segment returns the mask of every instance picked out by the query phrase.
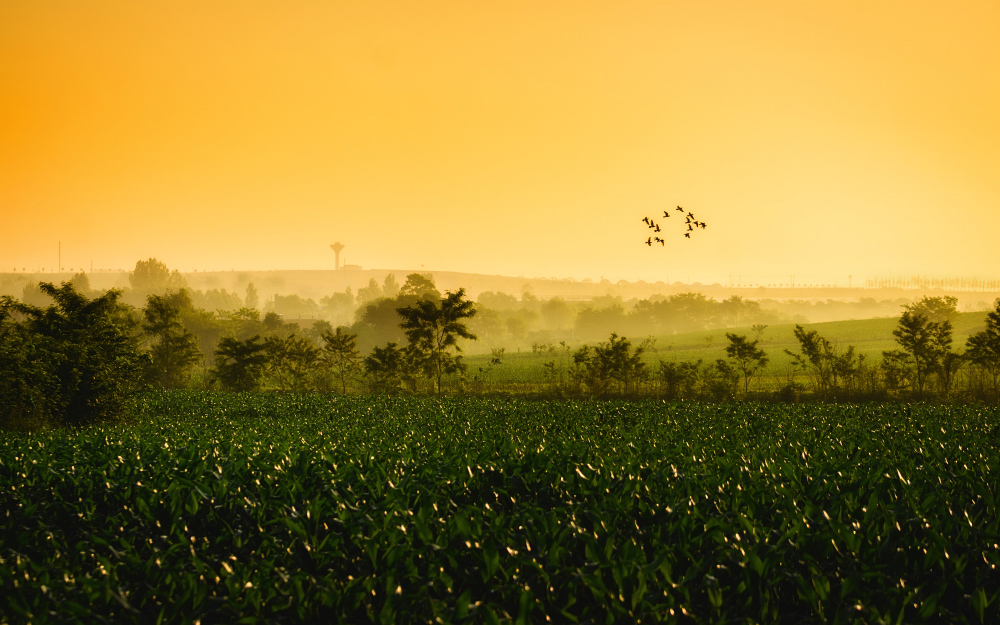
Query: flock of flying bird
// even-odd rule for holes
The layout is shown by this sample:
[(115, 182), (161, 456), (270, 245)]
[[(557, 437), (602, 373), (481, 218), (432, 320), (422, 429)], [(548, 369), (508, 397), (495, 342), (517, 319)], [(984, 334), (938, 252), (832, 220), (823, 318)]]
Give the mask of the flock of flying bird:
[[(684, 236), (690, 240), (691, 234), (697, 228), (706, 229), (706, 222), (696, 220), (694, 214), (688, 211), (686, 215), (685, 225), (687, 226)], [(645, 217), (641, 220), (646, 224), (648, 228), (653, 229), (655, 233), (661, 232), (661, 226), (649, 217)], [(655, 242), (665, 245), (665, 240), (659, 236), (650, 236), (645, 242), (649, 247)], [(664, 209), (664, 218), (670, 218), (671, 214)], [(684, 214), (685, 210), (681, 207), (677, 205), (676, 210)]]

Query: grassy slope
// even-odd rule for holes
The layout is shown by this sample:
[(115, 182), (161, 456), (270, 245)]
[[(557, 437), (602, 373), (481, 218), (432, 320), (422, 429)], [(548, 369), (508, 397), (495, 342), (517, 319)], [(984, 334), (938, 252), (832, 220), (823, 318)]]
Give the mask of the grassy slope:
[[(805, 324), (805, 329), (814, 330), (843, 350), (852, 345), (871, 362), (880, 358), (882, 351), (898, 348), (892, 333), (898, 323), (898, 317)], [(466, 358), (470, 378), (478, 376), (488, 383), (537, 383), (543, 381), (544, 363), (555, 360), (565, 371), (572, 366), (572, 351), (559, 350), (555, 353), (535, 354), (525, 351), (505, 354), (502, 366), (488, 367), (489, 355), (471, 355)], [(647, 352), (646, 359), (649, 366), (655, 367), (658, 360), (673, 361), (692, 361), (701, 359), (708, 363), (725, 356), (726, 332), (755, 336), (750, 327), (737, 327), (732, 329), (704, 331), (656, 337), (656, 351)], [(767, 326), (759, 345), (768, 355), (770, 362), (766, 375), (770, 377), (784, 377), (792, 360), (783, 350), (799, 351), (799, 345), (794, 335), (795, 324)], [(985, 312), (959, 313), (954, 323), (953, 348), (957, 351), (963, 351), (968, 337), (984, 328)], [(634, 345), (638, 345), (644, 337), (630, 337)]]

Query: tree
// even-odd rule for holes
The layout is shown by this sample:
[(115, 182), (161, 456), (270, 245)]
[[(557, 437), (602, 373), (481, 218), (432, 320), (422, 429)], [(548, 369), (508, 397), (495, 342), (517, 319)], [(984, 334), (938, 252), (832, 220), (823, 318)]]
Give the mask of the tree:
[(267, 347), (262, 341), (260, 335), (255, 335), (243, 341), (233, 337), (225, 337), (220, 340), (215, 352), (216, 364), (213, 370), (214, 376), (225, 390), (236, 391), (259, 391), (267, 362)]
[(924, 315), (931, 322), (941, 323), (946, 322), (953, 322), (957, 315), (957, 298), (953, 296), (935, 297), (924, 296), (920, 301), (905, 306), (911, 313)]
[(391, 273), (385, 277), (382, 288), (384, 296), (388, 298), (395, 298), (399, 293), (401, 288), (394, 275)]
[(137, 324), (118, 301), (121, 291), (111, 290), (92, 300), (76, 291), (72, 283), (64, 282), (59, 288), (50, 283), (39, 283), (39, 290), (51, 299), (52, 304), (44, 308), (7, 299), (4, 325), (11, 323), (10, 315), (14, 313), (23, 318), (16, 329), (9, 326), (4, 330), (8, 362), (3, 367), (6, 390), (0, 393), (13, 396), (15, 404), (7, 407), (21, 414), (44, 412), (56, 422), (79, 425), (115, 420), (123, 414), (126, 402), (140, 387), (143, 358), (139, 352)]
[(322, 314), (331, 322), (335, 325), (344, 325), (349, 324), (352, 320), (354, 309), (354, 298), (350, 291), (350, 287), (344, 292), (337, 292), (320, 300), (320, 306)]
[(137, 261), (134, 270), (130, 272), (128, 277), (132, 290), (144, 298), (150, 294), (161, 294), (169, 290), (176, 290), (186, 287), (186, 282), (176, 269), (172, 273), (165, 264), (154, 258), (150, 258), (144, 261)]
[(285, 391), (302, 392), (307, 390), (311, 387), (310, 378), (320, 358), (320, 351), (309, 339), (291, 334), (284, 338), (273, 335), (267, 337), (264, 342), (266, 357), (265, 368), (271, 375), (279, 390)]
[(695, 386), (697, 382), (701, 361), (693, 362), (670, 362), (659, 360), (660, 365), (659, 378), (664, 385), (665, 399), (670, 400), (693, 397), (695, 392)]
[(645, 364), (642, 360), (643, 348), (639, 347), (632, 351), (630, 341), (624, 337), (619, 337), (613, 332), (607, 342), (598, 344), (593, 351), (594, 356), (592, 360), (611, 381), (617, 382), (620, 392), (627, 393), (634, 391), (638, 383), (646, 378), (646, 371)]
[(609, 341), (600, 343), (594, 347), (584, 345), (573, 356), (575, 367), (575, 377), (586, 384), (592, 393), (600, 396), (610, 390), (613, 384), (617, 386), (617, 392), (625, 394), (635, 390), (638, 383), (645, 379), (647, 374), (645, 364), (642, 360), (643, 348), (639, 347), (632, 351), (630, 341), (624, 337), (620, 337), (615, 333), (611, 333)]
[(408, 348), (399, 348), (396, 343), (391, 341), (386, 343), (385, 347), (375, 347), (369, 356), (364, 358), (364, 367), (369, 383), (370, 391), (388, 393), (400, 390), (405, 382), (410, 385), (411, 390), (415, 391), (419, 367), (413, 351)]
[(197, 337), (185, 329), (180, 320), (182, 307), (192, 307), (187, 292), (183, 290), (178, 293), (167, 295), (150, 295), (147, 299), (147, 305), (143, 312), (144, 318), (143, 330), (152, 342), (148, 353), (149, 359), (144, 365), (144, 375), (148, 383), (161, 388), (181, 388), (187, 385), (192, 369), (201, 356)]
[(811, 371), (817, 393), (824, 393), (829, 389), (832, 376), (830, 358), (833, 350), (831, 342), (822, 337), (815, 330), (807, 331), (800, 325), (795, 325), (794, 334), (800, 345), (801, 353), (795, 353), (787, 349), (783, 351), (793, 359), (793, 366), (804, 371)]
[(882, 357), (880, 368), (885, 385), (891, 391), (905, 390), (911, 386), (914, 372), (913, 362), (909, 354), (900, 350), (882, 351)]
[(908, 307), (902, 315), (893, 334), (904, 353), (910, 356), (914, 372), (914, 381), (918, 395), (923, 396), (928, 376), (940, 371), (943, 359), (950, 350), (952, 339), (952, 326), (950, 321), (931, 321), (923, 312), (916, 312), (916, 307)]
[(769, 360), (765, 352), (757, 347), (758, 340), (750, 341), (746, 336), (727, 332), (726, 336), (729, 341), (729, 345), (725, 349), (728, 357), (734, 362), (737, 369), (742, 373), (744, 381), (744, 394), (748, 393), (750, 380), (753, 375), (768, 364)]
[(574, 312), (568, 303), (561, 298), (555, 297), (542, 303), (540, 307), (541, 315), (546, 327), (553, 332), (560, 332), (570, 327), (574, 319)]
[(322, 335), (323, 347), (323, 360), (335, 373), (341, 382), (343, 394), (347, 394), (346, 380), (355, 374), (359, 367), (361, 358), (356, 346), (357, 342), (357, 335), (346, 332), (344, 328), (338, 327), (334, 333), (328, 332)]
[(46, 425), (59, 418), (63, 408), (59, 380), (54, 373), (61, 360), (51, 349), (48, 341), (28, 330), (25, 324), (14, 321), (13, 316), (21, 304), (9, 296), (2, 296), (0, 300), (0, 370), (3, 374), (0, 378), (0, 429), (29, 429)]
[(988, 313), (985, 322), (985, 329), (970, 336), (966, 343), (967, 347), (966, 354), (969, 360), (991, 377), (992, 381), (992, 389), (994, 398), (1000, 397), (1000, 299), (996, 299), (994, 310)]
[(253, 282), (252, 281), (247, 284), (245, 296), (243, 304), (246, 309), (259, 309), (259, 296), (258, 291)]
[[(442, 378), (445, 374), (460, 373), (465, 371), (465, 367), (461, 360), (461, 348), (458, 342), (459, 338), (476, 340), (476, 336), (469, 331), (464, 321), (474, 316), (476, 312), (473, 302), (465, 298), (465, 289), (460, 289), (456, 292), (447, 292), (445, 297), (438, 302), (428, 299), (422, 299), (409, 306), (397, 307), (397, 312), (403, 320), (400, 325), (409, 341), (411, 347), (419, 356), (425, 375), (436, 380), (436, 391), (440, 394)], [(407, 284), (411, 284), (408, 276)]]
[(370, 278), (368, 285), (359, 289), (357, 295), (357, 301), (358, 305), (364, 305), (384, 297), (382, 289), (375, 278)]
[(404, 284), (399, 293), (399, 298), (406, 298), (438, 300), (441, 296), (434, 283), (432, 274), (421, 274), (413, 273), (408, 275)]

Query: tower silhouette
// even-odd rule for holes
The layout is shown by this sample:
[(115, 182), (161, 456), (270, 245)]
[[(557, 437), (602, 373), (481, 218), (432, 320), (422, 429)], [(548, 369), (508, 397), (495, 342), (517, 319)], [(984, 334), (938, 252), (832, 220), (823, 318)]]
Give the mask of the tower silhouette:
[(341, 242), (337, 242), (330, 245), (331, 249), (335, 252), (335, 267), (338, 271), (340, 267), (339, 262), (339, 255), (341, 251), (345, 246)]

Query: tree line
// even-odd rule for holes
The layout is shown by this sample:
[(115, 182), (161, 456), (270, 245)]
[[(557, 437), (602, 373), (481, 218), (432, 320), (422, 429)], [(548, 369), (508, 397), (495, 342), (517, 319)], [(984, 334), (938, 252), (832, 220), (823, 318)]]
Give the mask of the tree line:
[[(304, 328), (253, 308), (211, 312), (196, 306), (186, 288), (147, 295), (144, 308), (127, 305), (115, 289), (89, 298), (75, 281), (37, 286), (49, 304), (29, 303), (4, 295), (0, 303), (0, 414), (0, 425), (99, 422), (120, 414), (129, 397), (145, 388), (198, 388), (237, 391), (434, 393), (492, 389), (466, 385), (462, 343), (478, 339), (476, 321), (486, 307), (468, 300), (463, 289), (441, 295), (428, 275), (410, 274), (392, 298), (380, 297), (367, 304), (354, 326), (337, 326), (321, 321)], [(793, 363), (778, 387), (764, 388), (759, 384), (771, 360), (760, 344), (765, 324), (754, 325), (755, 338), (727, 332), (723, 357), (710, 362), (649, 361), (650, 339), (636, 346), (622, 333), (612, 332), (608, 340), (585, 343), (574, 351), (562, 341), (565, 359), (548, 361), (534, 390), (552, 395), (654, 397), (665, 399), (723, 400), (743, 397), (796, 401), (810, 397), (826, 400), (879, 399), (964, 399), (998, 402), (1000, 393), (1000, 299), (987, 316), (985, 328), (968, 339), (963, 352), (953, 347), (952, 327), (958, 301), (952, 297), (929, 297), (906, 305), (893, 333), (899, 348), (883, 352), (878, 362), (870, 362), (852, 346), (842, 349), (813, 330), (795, 326), (798, 351), (784, 350)], [(663, 310), (677, 311), (677, 298), (687, 306), (701, 306), (700, 297), (680, 297), (636, 307), (631, 314), (661, 314)], [(495, 347), (489, 366), (503, 365), (504, 349)], [(363, 349), (362, 338), (373, 344)]]
[[(363, 357), (357, 348), (357, 336), (340, 327), (317, 323), (306, 333), (272, 313), (261, 316), (258, 310), (244, 308), (232, 313), (212, 314), (194, 307), (186, 290), (148, 295), (145, 308), (138, 309), (120, 302), (121, 291), (111, 290), (90, 299), (72, 283), (37, 285), (51, 302), (47, 307), (26, 303), (7, 296), (0, 298), (0, 369), (6, 374), (0, 381), (0, 427), (29, 427), (47, 424), (87, 424), (110, 420), (121, 414), (129, 397), (145, 388), (174, 389), (190, 387), (197, 365), (204, 366), (200, 386), (235, 392), (262, 390), (348, 392), (348, 382), (363, 374), (373, 392), (422, 391), (441, 393), (447, 376), (461, 375), (466, 369), (459, 340), (476, 340), (465, 323), (477, 312), (463, 289), (440, 296), (426, 278), (414, 273), (400, 291), (401, 303), (394, 309), (406, 344), (389, 341)], [(217, 339), (211, 347), (211, 359), (204, 352), (205, 335), (198, 337), (188, 326), (213, 327)]]

